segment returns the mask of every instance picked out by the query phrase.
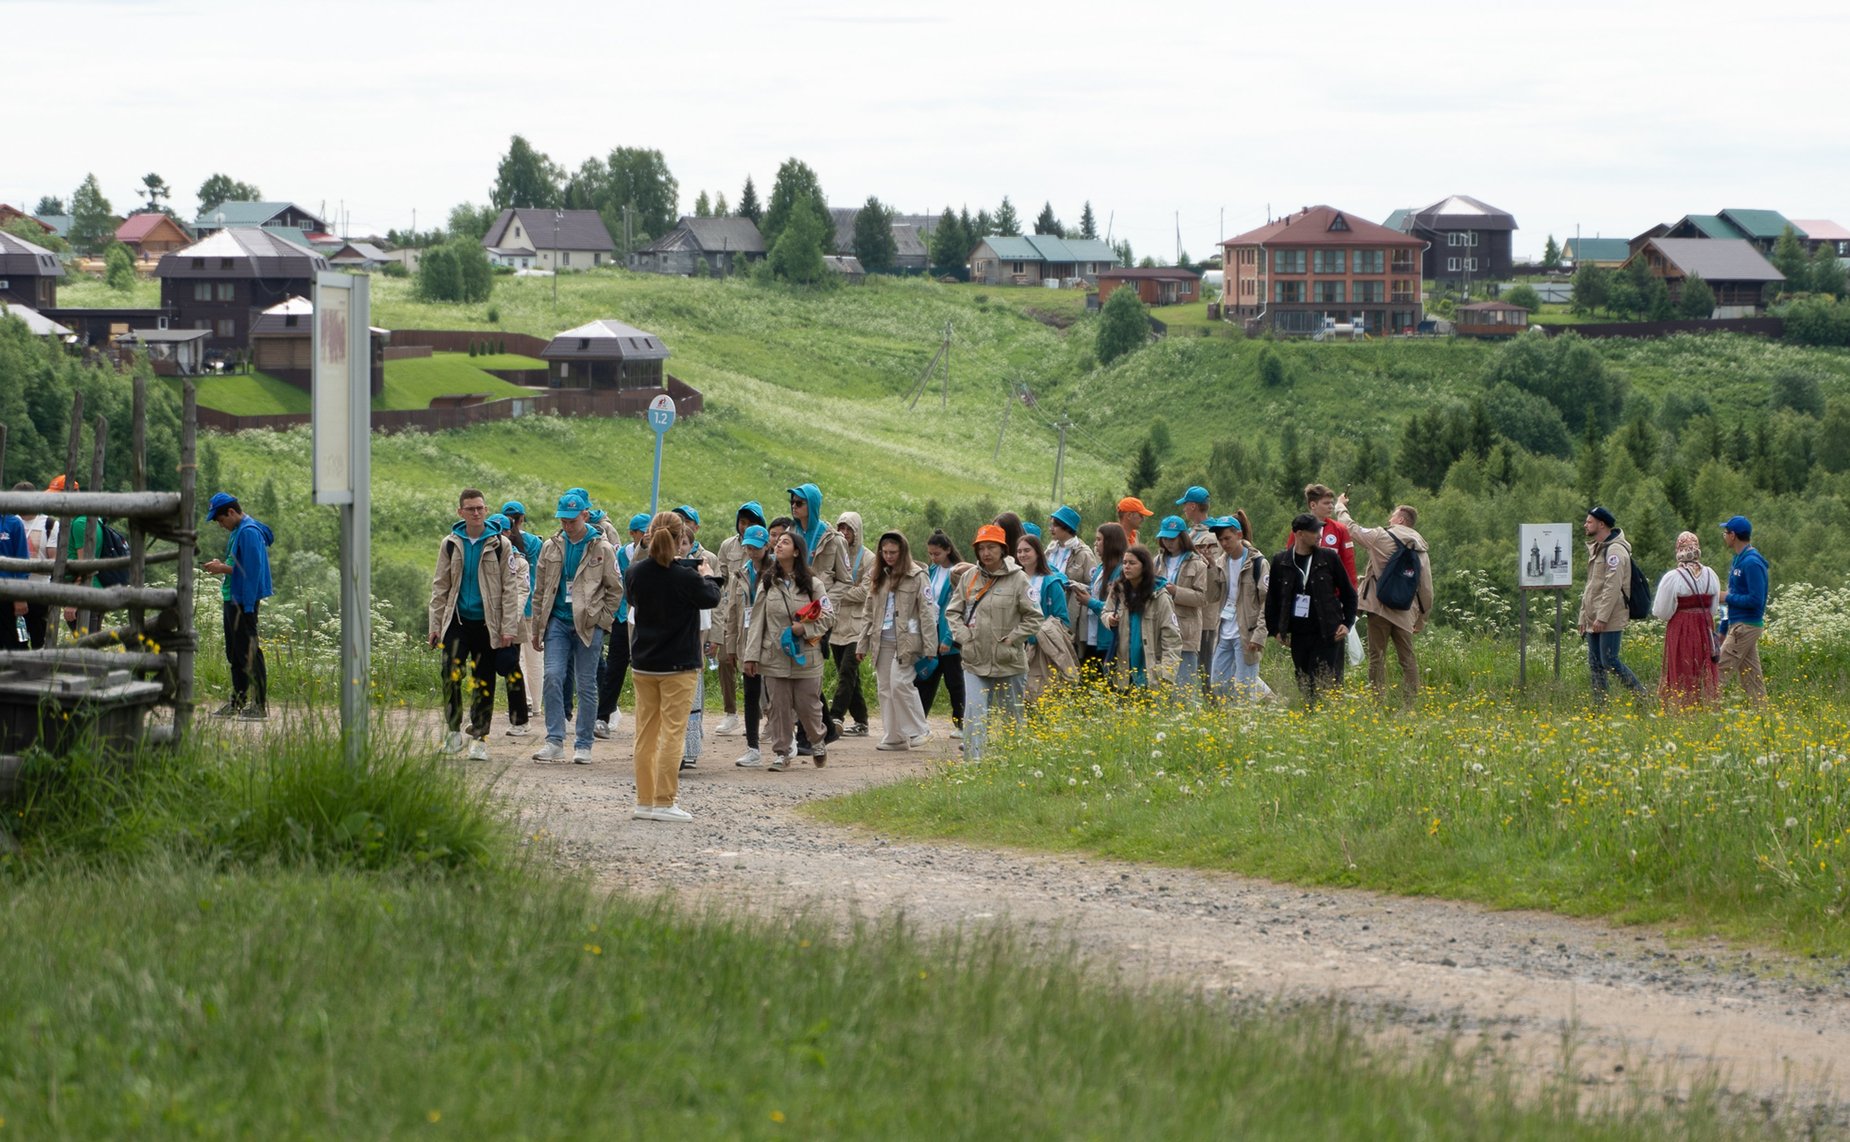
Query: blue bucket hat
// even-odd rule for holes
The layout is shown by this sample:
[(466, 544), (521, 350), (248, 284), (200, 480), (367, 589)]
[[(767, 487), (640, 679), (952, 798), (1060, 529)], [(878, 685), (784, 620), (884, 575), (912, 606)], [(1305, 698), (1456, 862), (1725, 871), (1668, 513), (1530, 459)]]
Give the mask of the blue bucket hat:
[(647, 531), (652, 521), (652, 517), (646, 513), (637, 513), (628, 520), (628, 530), (633, 532), (640, 531)]
[(756, 547), (761, 549), (768, 546), (769, 538), (768, 531), (764, 526), (753, 525), (746, 528), (741, 537), (741, 545), (748, 547)]
[(1190, 486), (1185, 492), (1183, 496), (1175, 502), (1177, 506), (1190, 503), (1206, 505), (1210, 498), (1208, 490), (1201, 486)]
[(1032, 535), (1038, 539), (1043, 538), (1042, 531), (1038, 524), (1024, 521), (1021, 526), (1024, 533)]
[(560, 497), (557, 503), (555, 518), (562, 519), (574, 519), (588, 511), (590, 507), (585, 497), (578, 490), (570, 490)]
[(1051, 512), (1051, 519), (1058, 522), (1076, 535), (1080, 530), (1081, 516), (1075, 509), (1070, 506), (1064, 505)]
[(515, 500), (509, 500), (501, 507), (501, 514), (510, 516), (515, 515), (520, 515), (524, 517), (527, 513), (527, 510), (522, 502)]
[(214, 493), (211, 498), (208, 509), (208, 519), (215, 521), (226, 508), (232, 506), (238, 506), (239, 502), (236, 497), (224, 492)]
[(1180, 517), (1174, 515), (1163, 518), (1157, 538), (1176, 538), (1186, 533), (1188, 529), (1186, 522)]
[(698, 512), (691, 506), (683, 504), (676, 507), (673, 511), (698, 527), (701, 522)]

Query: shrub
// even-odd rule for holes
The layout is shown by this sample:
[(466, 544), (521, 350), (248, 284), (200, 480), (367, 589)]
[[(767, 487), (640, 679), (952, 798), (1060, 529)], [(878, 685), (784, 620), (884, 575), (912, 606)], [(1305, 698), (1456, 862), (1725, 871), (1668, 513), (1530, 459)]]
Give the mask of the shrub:
[(1531, 286), (1525, 283), (1515, 287), (1505, 294), (1503, 300), (1509, 304), (1520, 306), (1527, 310), (1532, 314), (1539, 312), (1543, 304), (1539, 293)]
[(1287, 368), (1280, 354), (1270, 344), (1261, 349), (1257, 359), (1257, 370), (1260, 383), (1267, 388), (1279, 387), (1287, 382), (1288, 376)]
[(1101, 365), (1107, 365), (1139, 348), (1148, 341), (1150, 330), (1147, 313), (1141, 300), (1133, 289), (1122, 288), (1113, 292), (1103, 306), (1096, 339), (1096, 355)]
[(1791, 343), (1804, 346), (1850, 346), (1850, 303), (1819, 298), (1806, 298), (1794, 302), (1785, 309), (1784, 339)]

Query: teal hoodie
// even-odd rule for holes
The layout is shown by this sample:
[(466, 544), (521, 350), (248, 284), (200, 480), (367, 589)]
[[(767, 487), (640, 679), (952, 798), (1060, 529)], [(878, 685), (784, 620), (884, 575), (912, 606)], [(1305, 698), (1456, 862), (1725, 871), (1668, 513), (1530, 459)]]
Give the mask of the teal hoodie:
[(466, 523), (459, 521), (451, 531), (460, 539), (464, 560), (464, 570), (457, 602), (457, 611), (463, 617), (472, 621), (483, 621), (485, 617), (484, 601), (480, 590), (478, 573), (481, 553), (485, 544), (501, 534), (502, 528), (491, 518), (485, 521), (482, 535), (472, 541), (467, 534)]
[(829, 531), (829, 526), (822, 513), (823, 494), (815, 483), (805, 483), (787, 490), (789, 494), (801, 496), (808, 505), (808, 523), (802, 534), (807, 550), (809, 562), (813, 563), (815, 555), (824, 535)]

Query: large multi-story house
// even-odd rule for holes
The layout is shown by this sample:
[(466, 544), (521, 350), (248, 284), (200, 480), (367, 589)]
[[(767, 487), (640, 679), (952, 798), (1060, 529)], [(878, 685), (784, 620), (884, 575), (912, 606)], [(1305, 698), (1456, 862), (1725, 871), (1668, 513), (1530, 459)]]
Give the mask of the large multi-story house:
[(1421, 322), (1421, 258), (1426, 242), (1323, 204), (1304, 209), (1223, 242), (1223, 314), (1227, 320), (1238, 320), (1254, 331), (1265, 327), (1281, 333), (1316, 334), (1329, 322), (1354, 325), (1371, 334), (1411, 330)]
[(177, 329), (210, 329), (209, 349), (241, 350), (247, 347), (250, 329), (258, 313), (292, 297), (312, 297), (316, 273), (330, 269), (325, 257), (284, 237), (282, 231), (266, 227), (230, 227), (185, 248), (162, 256), (154, 273), (160, 281), (162, 306), (171, 313)]
[(1505, 281), (1513, 271), (1513, 234), (1518, 225), (1511, 214), (1470, 196), (1453, 195), (1422, 208), (1397, 211), (1387, 219), (1386, 226), (1428, 243), (1423, 264), (1423, 278), (1468, 290), (1472, 283)]
[(65, 272), (61, 262), (53, 252), (6, 231), (0, 231), (0, 301), (42, 310), (55, 307), (58, 280)]

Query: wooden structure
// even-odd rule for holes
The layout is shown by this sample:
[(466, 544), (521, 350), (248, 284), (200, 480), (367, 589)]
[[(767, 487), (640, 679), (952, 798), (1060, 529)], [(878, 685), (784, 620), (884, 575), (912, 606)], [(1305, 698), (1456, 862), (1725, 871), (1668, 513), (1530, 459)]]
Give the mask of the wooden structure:
[(641, 389), (661, 390), (664, 386), (665, 362), (670, 353), (659, 337), (613, 319), (603, 319), (557, 334), (538, 355), (550, 363), (550, 387), (572, 388), (636, 390)]
[(1641, 260), (1651, 274), (1664, 280), (1673, 303), (1680, 300), (1684, 282), (1692, 275), (1700, 276), (1713, 292), (1715, 303), (1714, 317), (1755, 317), (1764, 311), (1768, 294), (1786, 281), (1782, 273), (1772, 266), (1750, 240), (1741, 239), (1653, 237), (1642, 242), (1625, 265)]
[[(501, 210), (481, 242), (493, 263), (524, 268), (572, 271), (616, 263), (616, 245), (597, 210), (557, 210), (537, 208), (509, 208)], [(532, 266), (522, 264), (521, 259), (531, 260)]]
[(730, 275), (742, 264), (764, 260), (767, 252), (762, 236), (751, 219), (740, 217), (702, 218), (684, 215), (673, 229), (630, 255), (628, 265), (633, 270), (663, 274), (694, 275), (697, 261), (705, 260), (708, 272), (716, 276)]
[(1497, 301), (1460, 304), (1454, 309), (1454, 333), (1459, 336), (1496, 339), (1513, 337), (1528, 329), (1529, 313), (1525, 307)]
[(175, 313), (174, 324), (180, 328), (211, 330), (208, 349), (239, 350), (246, 349), (251, 326), (259, 312), (292, 296), (310, 296), (316, 273), (329, 269), (327, 259), (312, 250), (288, 240), (275, 230), (232, 226), (186, 248), (161, 257), (154, 273), (161, 283), (161, 305)]
[[(263, 310), (252, 322), (249, 335), (253, 367), (305, 391), (312, 389), (312, 347), (313, 303), (305, 297), (293, 296)], [(370, 343), (372, 356), (369, 383), (372, 397), (379, 397), (383, 391), (386, 350), (392, 334), (378, 327), (372, 327)]]
[(1468, 195), (1453, 195), (1426, 206), (1397, 211), (1387, 221), (1388, 228), (1398, 230), (1426, 243), (1422, 273), (1426, 279), (1460, 287), (1468, 291), (1472, 282), (1503, 281), (1511, 275), (1513, 266), (1512, 244), (1517, 223), (1511, 214)]
[(116, 230), (115, 237), (132, 251), (138, 260), (150, 261), (193, 244), (193, 239), (179, 223), (164, 213), (152, 211), (128, 216)]
[(65, 275), (64, 268), (56, 255), (46, 249), (6, 231), (0, 231), (0, 301), (11, 302), (41, 311), (55, 308), (58, 279)]
[(1316, 334), (1326, 329), (1326, 321), (1360, 327), (1367, 334), (1410, 332), (1423, 320), (1420, 278), (1425, 241), (1324, 205), (1318, 204), (1222, 242), (1225, 280), (1223, 312), (1226, 319), (1242, 321), (1250, 334), (1265, 329), (1287, 334)]
[[(69, 535), (78, 517), (86, 518), (82, 546), (74, 560), (63, 542), (51, 558), (0, 560), (0, 571), (49, 573), (49, 580), (0, 579), (0, 593), (10, 600), (78, 609), (78, 629), (94, 626), (89, 615), (126, 610), (126, 623), (80, 637), (74, 644), (0, 652), (0, 792), (6, 792), (18, 772), (20, 753), (36, 745), (59, 753), (94, 731), (108, 749), (131, 750), (142, 742), (178, 741), (191, 725), (196, 637), (193, 621), (195, 570), (196, 393), (192, 380), (184, 380), (179, 492), (147, 491), (146, 379), (137, 375), (132, 385), (132, 491), (0, 492), (0, 513), (42, 513), (61, 519), (61, 534)], [(96, 520), (126, 521), (128, 555), (101, 559), (93, 549)], [(106, 418), (96, 417), (89, 488), (102, 484), (108, 433)], [(77, 472), (83, 420), (82, 393), (74, 397), (65, 471)], [(177, 568), (173, 587), (150, 586), (146, 575), (150, 567), (169, 563)], [(71, 580), (108, 571), (127, 571), (127, 584), (106, 587)], [(145, 714), (158, 707), (171, 708), (170, 724), (146, 726)], [(0, 474), (4, 471), (5, 428), (0, 425)], [(173, 544), (169, 550), (149, 551), (155, 540)], [(55, 642), (58, 624), (48, 624), (47, 643)]]
[(1101, 304), (1120, 287), (1132, 288), (1147, 306), (1159, 306), (1195, 303), (1199, 298), (1201, 275), (1193, 271), (1176, 267), (1128, 267), (1109, 270), (1098, 275), (1098, 298)]
[(1117, 250), (1097, 239), (1065, 239), (1047, 235), (992, 236), (980, 239), (970, 256), (970, 281), (981, 284), (1035, 286), (1047, 281), (1095, 283), (1099, 275), (1116, 267), (1118, 263)]

